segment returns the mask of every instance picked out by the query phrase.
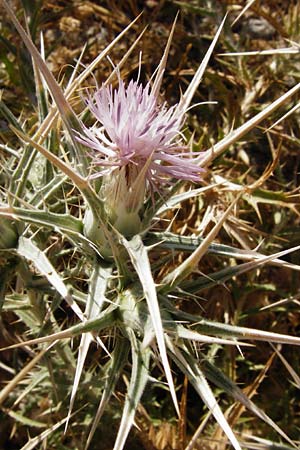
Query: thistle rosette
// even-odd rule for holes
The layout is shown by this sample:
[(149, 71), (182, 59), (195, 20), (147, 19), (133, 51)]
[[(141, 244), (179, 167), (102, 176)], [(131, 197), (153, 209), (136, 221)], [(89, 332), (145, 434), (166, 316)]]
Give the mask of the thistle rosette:
[(133, 235), (139, 231), (140, 223), (139, 215), (148, 192), (159, 190), (172, 179), (187, 180), (193, 182), (199, 182), (201, 169), (195, 159), (196, 154), (186, 145), (181, 130), (184, 120), (184, 111), (180, 110), (177, 105), (168, 108), (166, 103), (159, 104), (157, 96), (151, 90), (150, 82), (144, 86), (135, 81), (130, 81), (128, 87), (120, 78), (118, 88), (113, 89), (112, 85), (103, 86), (87, 99), (87, 104), (91, 112), (96, 119), (96, 123), (90, 128), (83, 126), (84, 132), (77, 136), (79, 142), (92, 149), (91, 156), (95, 170), (91, 178), (103, 177), (102, 194), (105, 200), (109, 220), (117, 229), (126, 235)]

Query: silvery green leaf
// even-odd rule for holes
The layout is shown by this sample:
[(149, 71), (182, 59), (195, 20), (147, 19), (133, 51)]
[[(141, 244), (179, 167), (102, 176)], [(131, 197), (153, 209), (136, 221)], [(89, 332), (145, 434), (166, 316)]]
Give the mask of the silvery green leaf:
[(200, 367), (199, 363), (189, 352), (174, 346), (168, 338), (167, 343), (173, 359), (180, 369), (188, 378), (190, 382), (205, 404), (209, 409), (224, 432), (227, 436), (235, 450), (241, 450), (241, 447), (218, 404), (216, 399)]
[(127, 362), (128, 355), (129, 349), (129, 342), (126, 340), (121, 338), (116, 340), (116, 344), (114, 350), (108, 363), (105, 369), (105, 382), (102, 395), (101, 400), (99, 404), (98, 409), (94, 418), (92, 426), (88, 436), (87, 442), (85, 448), (87, 450), (90, 444), (99, 422), (110, 399), (113, 394), (115, 386), (119, 379), (120, 374), (124, 366)]
[(69, 290), (64, 283), (59, 275), (54, 268), (44, 252), (43, 252), (34, 244), (32, 240), (21, 236), (18, 243), (17, 252), (19, 255), (24, 257), (28, 260), (33, 262), (35, 266), (40, 273), (47, 278), (49, 282), (60, 294), (73, 310), (78, 317), (82, 320), (84, 320), (84, 316), (81, 310), (70, 294)]
[(161, 314), (157, 297), (156, 286), (153, 279), (151, 268), (146, 247), (144, 245), (140, 236), (136, 235), (131, 241), (127, 241), (124, 237), (121, 241), (127, 250), (133, 265), (138, 275), (143, 288), (145, 298), (147, 302), (148, 308), (151, 316), (153, 328), (155, 332), (158, 347), (165, 373), (175, 408), (179, 416), (179, 409), (173, 380), (170, 367), (167, 356), (164, 334), (164, 330), (161, 318)]
[(201, 365), (203, 372), (208, 379), (217, 386), (233, 397), (234, 399), (242, 404), (249, 410), (266, 423), (271, 427), (279, 434), (288, 442), (292, 445), (294, 445), (291, 439), (284, 432), (265, 412), (255, 405), (239, 387), (231, 380), (220, 370), (215, 365), (210, 363), (204, 355), (200, 355), (204, 357), (203, 358), (203, 364)]
[[(110, 280), (112, 271), (111, 267), (105, 268), (95, 264), (91, 278), (85, 311), (86, 320), (98, 318), (106, 299), (105, 294), (109, 280)], [(71, 415), (74, 404), (76, 394), (79, 384), (81, 375), (90, 344), (95, 339), (91, 333), (82, 334), (78, 352), (77, 364), (75, 374), (71, 395), (66, 427), (67, 428), (69, 419)], [(99, 336), (96, 339), (101, 346), (105, 348)]]
[(137, 339), (133, 331), (129, 328), (127, 328), (127, 333), (131, 343), (132, 365), (132, 369), (131, 376), (120, 425), (114, 446), (114, 450), (121, 450), (123, 449), (129, 432), (132, 426), (134, 420), (134, 416), (144, 390), (148, 380), (150, 356), (150, 349), (143, 349), (140, 342)]

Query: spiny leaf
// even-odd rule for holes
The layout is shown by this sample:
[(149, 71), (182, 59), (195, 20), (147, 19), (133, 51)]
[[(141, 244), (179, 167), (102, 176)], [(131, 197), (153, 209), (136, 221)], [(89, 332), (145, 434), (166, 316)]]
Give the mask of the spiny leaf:
[(159, 306), (157, 297), (156, 288), (151, 272), (151, 268), (146, 248), (144, 246), (140, 236), (136, 235), (131, 241), (127, 241), (123, 236), (121, 240), (129, 255), (141, 282), (151, 317), (153, 326), (155, 333), (160, 354), (165, 373), (169, 386), (174, 405), (179, 416), (179, 409), (173, 380), (170, 367), (167, 356), (164, 337), (164, 333)]
[(53, 228), (57, 228), (66, 234), (71, 233), (77, 234), (82, 232), (83, 225), (81, 220), (67, 214), (60, 214), (54, 213), (47, 211), (42, 211), (34, 209), (27, 209), (19, 207), (11, 207), (0, 207), (0, 215), (6, 216), (11, 218), (15, 218), (19, 220), (24, 220), (25, 222)]
[(47, 425), (47, 429), (39, 435), (29, 439), (29, 441), (19, 450), (32, 450), (42, 443), (44, 440), (56, 430), (64, 424), (66, 420), (66, 418), (63, 419), (52, 426)]
[(22, 370), (18, 372), (14, 378), (6, 384), (6, 386), (1, 390), (0, 395), (0, 407), (2, 404), (6, 399), (9, 395), (20, 382), (32, 369), (45, 354), (53, 345), (53, 343), (51, 343), (51, 344), (40, 351), (37, 355), (33, 357), (31, 361), (24, 366)]
[[(98, 317), (106, 299), (105, 294), (108, 282), (111, 276), (112, 267), (104, 268), (97, 264), (94, 268), (90, 283), (89, 293), (87, 299), (86, 308), (84, 313), (87, 320), (96, 318)], [(70, 403), (65, 429), (66, 431), (74, 404), (76, 394), (79, 384), (81, 375), (90, 344), (93, 340), (93, 335), (89, 333), (81, 335), (81, 340), (79, 348), (77, 363), (73, 385), (71, 394)], [(98, 336), (98, 340), (102, 346), (103, 344)]]
[(188, 351), (180, 350), (169, 340), (167, 340), (168, 346), (171, 352), (172, 357), (181, 370), (186, 375), (196, 391), (200, 396), (205, 404), (212, 413), (235, 449), (236, 450), (242, 450), (234, 434), (222, 412), (212, 391), (201, 369), (199, 364)]
[(113, 394), (115, 386), (119, 378), (121, 372), (127, 360), (129, 348), (129, 344), (127, 340), (120, 338), (116, 340), (116, 344), (110, 360), (107, 366), (105, 371), (106, 375), (105, 382), (102, 395), (101, 400), (90, 431), (89, 434), (86, 445), (85, 450), (87, 450), (90, 444), (99, 422), (110, 399)]
[[(168, 232), (156, 232), (147, 234), (147, 244), (152, 245), (157, 244), (159, 247), (166, 248), (176, 251), (184, 250), (185, 251), (193, 251), (200, 246), (204, 239), (205, 238), (194, 236), (183, 236)], [(240, 260), (251, 261), (259, 260), (267, 256), (254, 250), (245, 250), (227, 245), (216, 243), (211, 243), (207, 249), (207, 253), (215, 254), (217, 255)], [(280, 267), (285, 267), (294, 270), (300, 270), (300, 266), (275, 258), (264, 263)]]
[(50, 92), (60, 112), (62, 118), (71, 138), (76, 155), (77, 161), (79, 165), (79, 170), (85, 174), (87, 171), (87, 163), (79, 144), (75, 138), (73, 130), (81, 131), (82, 127), (76, 115), (67, 101), (60, 87), (38, 51), (32, 41), (30, 37), (23, 28), (12, 10), (6, 0), (0, 0), (4, 8), (10, 17), (28, 50), (47, 83)]
[(151, 92), (154, 96), (158, 98), (164, 73), (169, 53), (172, 40), (175, 29), (176, 22), (178, 17), (178, 13), (177, 13), (170, 32), (169, 35), (167, 43), (164, 51), (163, 56), (159, 64), (154, 82), (152, 87)]
[(226, 15), (220, 25), (209, 48), (208, 49), (201, 63), (187, 89), (181, 99), (177, 108), (181, 111), (185, 113), (188, 108), (197, 89), (201, 81), (206, 68), (215, 46), (217, 42), (224, 25), (227, 15)]
[(150, 349), (142, 349), (140, 342), (137, 339), (133, 331), (129, 327), (127, 333), (131, 343), (132, 365), (132, 369), (131, 376), (120, 425), (114, 446), (114, 450), (121, 450), (123, 449), (129, 432), (132, 426), (136, 410), (148, 380), (150, 356)]
[(162, 280), (161, 287), (160, 289), (165, 292), (166, 290), (170, 290), (174, 286), (179, 283), (195, 270), (201, 258), (205, 254), (211, 243), (215, 238), (229, 215), (239, 199), (241, 194), (232, 202), (220, 219), (207, 236), (195, 251), (185, 260)]
[(65, 339), (71, 338), (80, 334), (93, 331), (100, 331), (105, 328), (111, 327), (118, 324), (117, 321), (116, 309), (119, 307), (115, 304), (110, 306), (100, 313), (99, 317), (95, 319), (90, 319), (68, 328), (68, 329), (54, 333), (49, 335), (15, 344), (0, 349), (0, 352), (9, 349), (17, 348), (22, 347), (29, 345), (33, 345)]
[(261, 122), (263, 120), (274, 112), (278, 108), (282, 105), (294, 95), (300, 88), (300, 82), (272, 103), (259, 113), (235, 130), (232, 131), (220, 141), (214, 145), (214, 146), (207, 150), (205, 156), (198, 160), (202, 167), (206, 166), (228, 148)]
[(33, 262), (35, 266), (39, 271), (39, 272), (47, 278), (49, 282), (60, 294), (65, 300), (75, 313), (81, 320), (84, 320), (84, 317), (79, 307), (73, 298), (68, 289), (57, 272), (48, 259), (45, 254), (34, 244), (32, 240), (21, 236), (19, 240), (17, 251), (18, 254)]
[(216, 385), (223, 390), (233, 397), (233, 398), (241, 403), (248, 409), (270, 426), (288, 442), (294, 446), (294, 444), (291, 440), (271, 418), (263, 411), (252, 402), (236, 384), (232, 381), (221, 371), (213, 364), (210, 363), (204, 355), (200, 355), (203, 357), (202, 369), (207, 378)]

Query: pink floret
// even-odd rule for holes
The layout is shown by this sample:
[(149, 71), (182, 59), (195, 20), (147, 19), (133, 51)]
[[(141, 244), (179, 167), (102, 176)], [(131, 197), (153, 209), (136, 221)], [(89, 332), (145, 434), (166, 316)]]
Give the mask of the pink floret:
[(182, 144), (182, 136), (180, 131), (183, 123), (183, 114), (178, 111), (175, 106), (167, 108), (166, 104), (159, 105), (156, 97), (151, 93), (149, 82), (145, 87), (132, 80), (126, 89), (124, 83), (121, 79), (118, 88), (114, 90), (111, 85), (102, 87), (91, 97), (87, 101), (87, 105), (98, 122), (91, 128), (84, 127), (84, 133), (77, 135), (78, 141), (93, 150), (92, 156), (94, 165), (100, 168), (92, 177), (102, 176), (110, 170), (130, 164), (137, 166), (141, 170), (147, 163), (147, 179), (151, 184), (169, 178), (187, 180), (195, 182), (199, 181), (201, 169), (193, 159), (200, 154), (189, 151), (188, 146)]

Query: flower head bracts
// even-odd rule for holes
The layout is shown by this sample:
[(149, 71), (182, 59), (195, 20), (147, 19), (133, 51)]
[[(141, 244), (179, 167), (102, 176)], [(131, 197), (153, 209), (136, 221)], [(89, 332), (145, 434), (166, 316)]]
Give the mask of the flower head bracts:
[(123, 81), (119, 80), (118, 89), (113, 89), (111, 85), (107, 87), (103, 86), (95, 93), (94, 97), (87, 100), (88, 107), (102, 127), (95, 125), (91, 128), (84, 127), (84, 134), (80, 134), (77, 138), (81, 143), (93, 149), (93, 161), (96, 166), (103, 166), (101, 170), (92, 177), (98, 177), (116, 168), (134, 164), (140, 171), (147, 165), (146, 177), (151, 185), (162, 182), (167, 178), (173, 178), (194, 181), (198, 181), (201, 170), (191, 157), (196, 155), (189, 151), (187, 146), (182, 144), (182, 137), (180, 131), (183, 121), (183, 114), (179, 112), (176, 106), (168, 108), (165, 103), (159, 106), (156, 96), (151, 93), (149, 83), (144, 87), (137, 82), (131, 81), (126, 89)]

